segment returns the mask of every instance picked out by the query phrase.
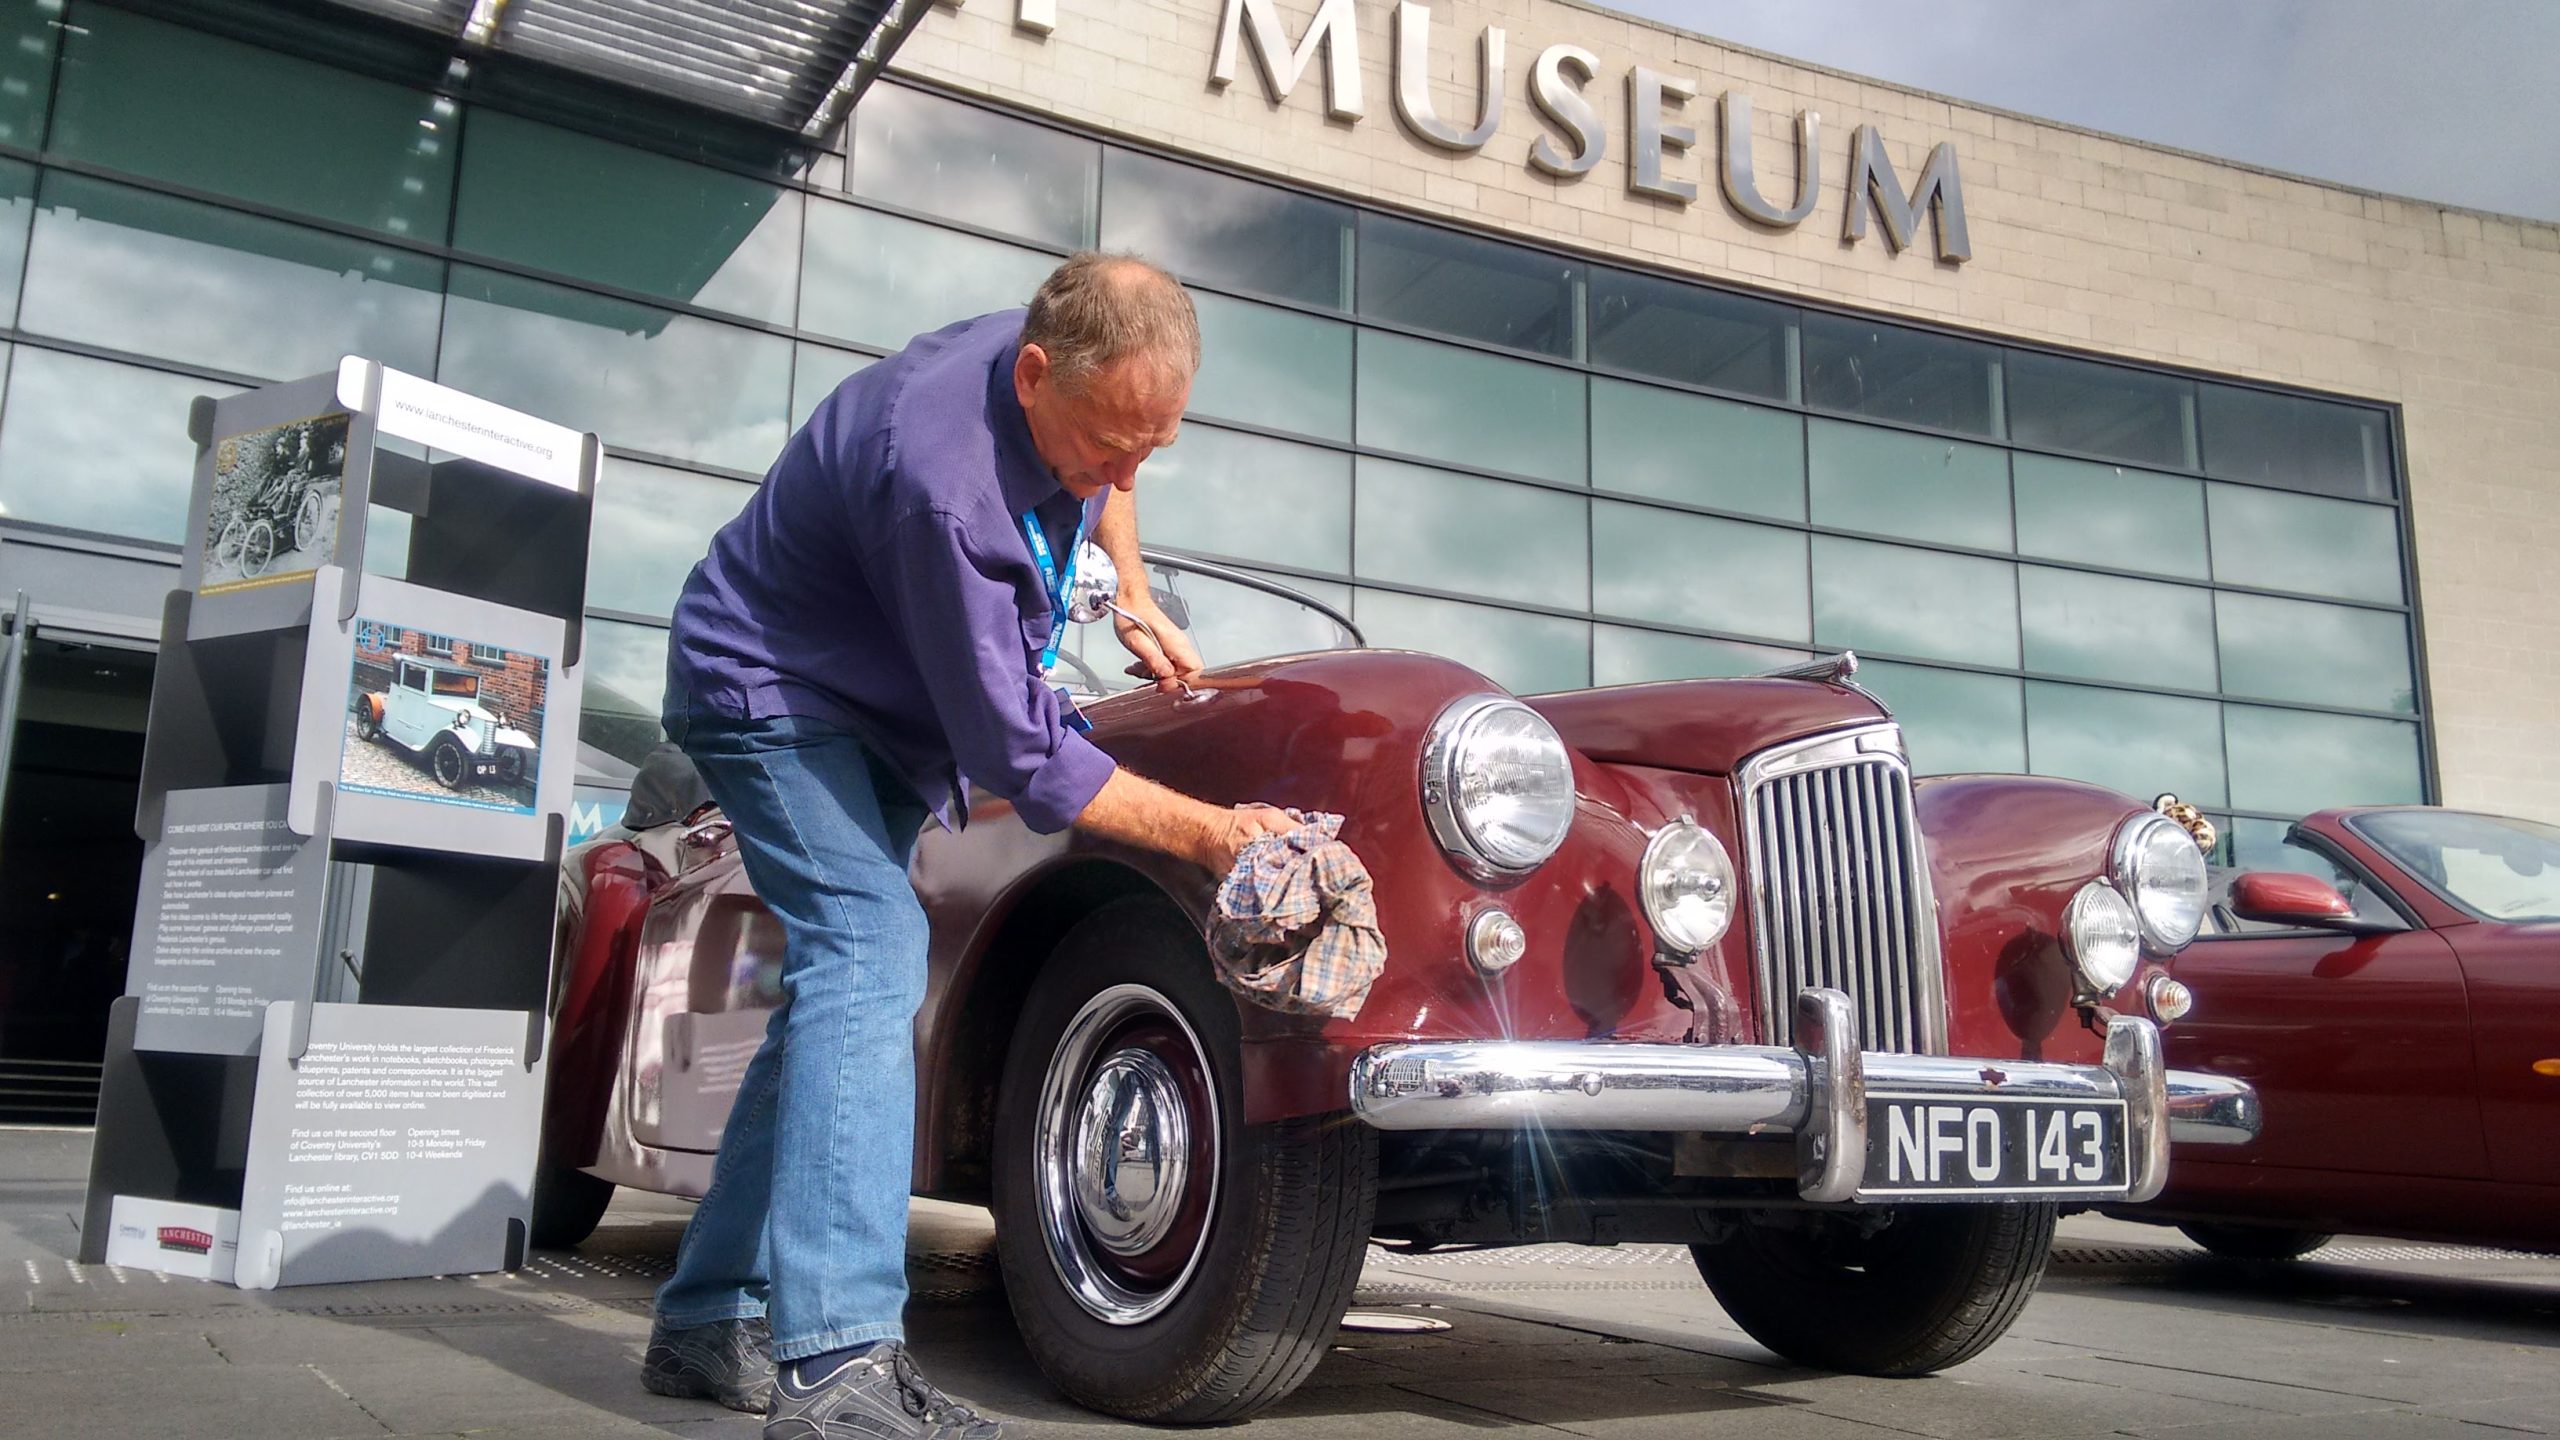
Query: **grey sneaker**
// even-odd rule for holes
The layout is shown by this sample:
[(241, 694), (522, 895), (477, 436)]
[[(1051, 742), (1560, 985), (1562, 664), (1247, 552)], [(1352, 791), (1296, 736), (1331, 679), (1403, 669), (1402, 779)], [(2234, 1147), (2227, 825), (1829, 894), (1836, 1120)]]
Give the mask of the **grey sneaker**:
[(713, 1399), (733, 1410), (762, 1414), (768, 1410), (773, 1397), (775, 1372), (768, 1323), (762, 1316), (679, 1328), (655, 1321), (643, 1362), (643, 1385), (652, 1392), (673, 1397)]
[(797, 1363), (784, 1366), (773, 1389), (773, 1403), (763, 1433), (765, 1440), (1005, 1440), (1004, 1426), (981, 1416), (922, 1379), (904, 1345), (894, 1341), (881, 1344), (823, 1376), (800, 1377)]

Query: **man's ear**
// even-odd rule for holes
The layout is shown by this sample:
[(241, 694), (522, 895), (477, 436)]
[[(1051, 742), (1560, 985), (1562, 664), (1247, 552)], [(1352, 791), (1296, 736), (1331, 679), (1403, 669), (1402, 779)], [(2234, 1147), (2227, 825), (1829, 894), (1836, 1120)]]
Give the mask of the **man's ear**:
[(1034, 396), (1047, 380), (1050, 372), (1050, 359), (1039, 345), (1026, 343), (1019, 347), (1014, 368), (1014, 383), (1018, 401), (1027, 408), (1033, 403)]

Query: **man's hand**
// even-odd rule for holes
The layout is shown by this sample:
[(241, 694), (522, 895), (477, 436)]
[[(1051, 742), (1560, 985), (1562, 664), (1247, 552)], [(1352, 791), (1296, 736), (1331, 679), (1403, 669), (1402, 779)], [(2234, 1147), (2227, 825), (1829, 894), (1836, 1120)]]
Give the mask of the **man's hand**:
[(1188, 636), (1167, 617), (1143, 584), (1124, 590), (1117, 602), (1122, 612), (1114, 616), (1115, 631), (1123, 645), (1136, 657), (1145, 675), (1153, 679), (1158, 690), (1176, 694), (1186, 688), (1185, 682), (1202, 670), (1202, 659)]
[(1268, 805), (1249, 804), (1231, 807), (1214, 828), (1206, 853), (1198, 858), (1204, 866), (1221, 875), (1231, 870), (1245, 846), (1263, 836), (1288, 834), (1297, 825), (1286, 812)]

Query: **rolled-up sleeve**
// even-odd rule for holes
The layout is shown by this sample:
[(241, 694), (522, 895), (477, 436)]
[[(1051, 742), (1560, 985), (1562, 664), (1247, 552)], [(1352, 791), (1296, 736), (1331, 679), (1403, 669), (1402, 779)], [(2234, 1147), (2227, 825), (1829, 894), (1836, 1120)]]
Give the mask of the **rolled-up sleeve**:
[(879, 600), (901, 633), (914, 659), (958, 767), (969, 780), (1008, 800), (1032, 831), (1050, 834), (1070, 826), (1111, 776), (1116, 763), (1065, 722), (1058, 696), (1026, 659), (1026, 639), (1014, 586), (1000, 575), (1004, 560), (978, 552), (960, 518), (940, 508), (922, 508), (900, 518), (863, 557)]

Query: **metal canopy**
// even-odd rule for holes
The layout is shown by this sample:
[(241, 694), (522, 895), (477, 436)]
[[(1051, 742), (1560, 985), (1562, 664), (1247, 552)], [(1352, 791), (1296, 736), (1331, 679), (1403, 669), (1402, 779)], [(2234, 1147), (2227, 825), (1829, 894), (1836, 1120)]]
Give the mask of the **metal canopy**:
[(810, 137), (830, 130), (928, 8), (932, 0), (329, 0), (338, 5), (446, 39), (459, 59), (493, 58), (541, 65)]

